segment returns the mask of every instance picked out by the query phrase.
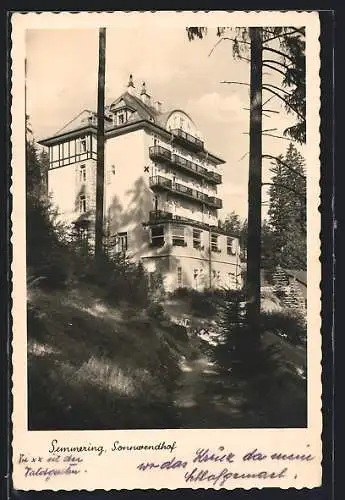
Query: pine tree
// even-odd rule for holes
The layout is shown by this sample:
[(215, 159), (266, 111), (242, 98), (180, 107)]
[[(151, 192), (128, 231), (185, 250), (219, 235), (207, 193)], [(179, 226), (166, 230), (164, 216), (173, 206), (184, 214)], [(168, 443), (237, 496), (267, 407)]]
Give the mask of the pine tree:
[(272, 169), (272, 184), (269, 191), (270, 199), (270, 207), (268, 212), (270, 225), (272, 229), (273, 264), (292, 269), (306, 269), (306, 180), (304, 174), (304, 158), (297, 150), (293, 144), (290, 144), (287, 151), (285, 158), (279, 157)]
[(231, 213), (227, 215), (224, 221), (219, 221), (219, 224), (220, 228), (227, 232), (230, 236), (235, 236), (239, 237), (241, 233), (242, 227), (242, 222), (240, 216), (233, 211)]

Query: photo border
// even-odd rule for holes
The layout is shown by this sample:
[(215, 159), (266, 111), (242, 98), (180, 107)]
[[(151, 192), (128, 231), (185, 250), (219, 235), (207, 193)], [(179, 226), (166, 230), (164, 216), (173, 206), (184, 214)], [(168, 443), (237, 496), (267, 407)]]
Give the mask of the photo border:
[[(321, 237), (322, 245), (322, 256), (323, 260), (322, 264), (322, 288), (323, 290), (322, 303), (323, 325), (322, 323), (323, 335), (323, 344), (322, 348), (324, 353), (326, 353), (326, 361), (324, 357), (322, 377), (323, 379), (323, 396), (325, 396), (324, 389), (329, 383), (329, 377), (333, 372), (333, 364), (330, 370), (327, 366), (327, 356), (332, 356), (333, 352), (325, 336), (325, 331), (329, 330), (326, 319), (328, 314), (330, 318), (330, 324), (332, 324), (332, 304), (326, 305), (331, 296), (328, 292), (333, 290), (329, 277), (334, 275), (329, 273), (329, 269), (333, 270), (333, 260), (330, 252), (323, 253), (329, 246), (329, 238), (333, 243), (333, 237), (328, 230), (329, 225), (330, 215), (334, 218), (333, 210), (330, 204), (328, 204), (328, 199), (331, 193), (333, 193), (333, 186), (329, 186), (332, 181), (329, 170), (327, 172), (327, 164), (330, 165), (330, 158), (332, 158), (332, 165), (333, 163), (333, 156), (331, 152), (327, 152), (325, 143), (330, 142), (330, 137), (325, 142), (325, 135), (327, 138), (327, 132), (322, 132), (323, 131), (333, 132), (333, 124), (327, 124), (327, 117), (329, 122), (332, 122), (331, 116), (334, 112), (330, 102), (326, 103), (325, 94), (321, 96), (321, 137), (321, 153), (320, 151), (322, 169), (321, 170), (321, 199), (322, 229)], [(324, 41), (321, 45), (321, 74), (329, 72), (332, 66), (332, 58), (330, 54), (331, 48), (325, 48)], [(331, 44), (333, 40), (329, 40), (332, 36), (332, 20), (329, 15), (328, 24), (328, 28), (323, 30), (322, 26), (325, 26), (325, 21), (321, 25), (321, 33), (320, 37), (329, 41), (325, 43)], [(324, 75), (321, 79), (322, 92), (331, 95), (333, 90), (330, 81), (327, 89), (327, 80)], [(37, 491), (34, 492), (35, 498), (39, 498), (36, 496), (41, 493), (45, 496), (50, 493), (45, 490), (41, 492)], [(194, 491), (184, 487), (182, 490), (173, 490), (174, 493), (180, 491), (188, 493)], [(328, 71), (323, 62), (327, 57), (324, 52), (328, 50)], [(96, 490), (86, 493), (89, 495), (96, 494), (102, 490)], [(155, 491), (155, 494), (161, 494), (155, 490), (144, 490), (148, 493)], [(209, 494), (212, 490), (203, 490), (203, 494)], [(136, 490), (126, 490), (126, 494), (138, 491)], [(112, 492), (121, 493), (119, 490), (110, 490), (107, 494)], [(323, 14), (323, 18), (325, 19), (325, 13), (321, 13), (320, 14), (320, 20), (322, 20), (321, 14)], [(232, 494), (237, 494), (237, 489), (232, 491)], [(324, 413), (324, 426), (327, 421)], [(325, 426), (323, 434), (327, 433), (327, 429)], [(267, 495), (267, 490), (265, 489), (261, 491)], [(253, 490), (250, 490), (246, 493), (250, 494)], [(277, 489), (278, 492), (282, 491), (281, 489)], [(5, 309), (5, 314), (7, 317), (7, 312)], [(325, 115), (325, 107), (327, 111)], [(327, 182), (323, 182), (325, 178)], [(332, 244), (330, 248), (334, 248)], [(69, 494), (71, 492), (63, 492)], [(335, 134), (331, 133), (332, 137)]]

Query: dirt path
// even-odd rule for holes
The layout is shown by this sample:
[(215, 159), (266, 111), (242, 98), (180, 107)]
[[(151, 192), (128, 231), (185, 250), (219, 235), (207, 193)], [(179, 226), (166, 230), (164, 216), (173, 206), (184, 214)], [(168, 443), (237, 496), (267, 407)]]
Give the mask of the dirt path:
[(246, 417), (243, 413), (242, 405), (244, 401), (243, 397), (235, 386), (230, 374), (221, 374), (215, 365), (209, 361), (205, 356), (192, 361), (184, 361), (181, 366), (182, 372), (174, 397), (174, 402), (181, 428), (222, 428), (241, 427), (246, 426)]

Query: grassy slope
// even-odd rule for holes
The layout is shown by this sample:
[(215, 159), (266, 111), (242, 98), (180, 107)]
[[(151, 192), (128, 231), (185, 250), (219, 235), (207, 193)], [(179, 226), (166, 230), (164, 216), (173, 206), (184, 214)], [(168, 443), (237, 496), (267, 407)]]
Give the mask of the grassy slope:
[(170, 392), (179, 373), (178, 360), (189, 351), (186, 339), (176, 339), (171, 333), (170, 329), (150, 320), (141, 312), (136, 311), (123, 304), (116, 307), (110, 307), (97, 298), (97, 289), (92, 292), (89, 288), (80, 287), (69, 293), (63, 292), (47, 293), (38, 289), (30, 292), (28, 307), (28, 355), (29, 377), (29, 429), (70, 429), (74, 428), (93, 429), (110, 429), (152, 427), (156, 428), (176, 426), (174, 414), (171, 410)]
[[(201, 371), (191, 387), (185, 374), (181, 375), (179, 361), (184, 356), (197, 362), (200, 352), (197, 340), (190, 342), (176, 326), (151, 320), (143, 311), (135, 310), (124, 303), (111, 306), (101, 299), (101, 290), (95, 287), (78, 286), (74, 291), (48, 292), (38, 289), (29, 291), (28, 314), (29, 417), (29, 429), (95, 429), (170, 428), (203, 426), (203, 418), (207, 427), (285, 427), (305, 425), (306, 384), (296, 373), (297, 369), (306, 370), (306, 350), (268, 332), (264, 336), (264, 344), (275, 344), (284, 360), (282, 377), (278, 376), (268, 388), (267, 380), (253, 388), (242, 382), (238, 383), (232, 375), (206, 376)], [(174, 318), (188, 317), (195, 328), (215, 328), (215, 318), (201, 317), (192, 309), (187, 299), (166, 302), (165, 309)], [(192, 397), (197, 400), (197, 407), (181, 412), (175, 408), (176, 383), (181, 386), (177, 393), (190, 392)], [(238, 401), (244, 398), (242, 407), (230, 401)]]

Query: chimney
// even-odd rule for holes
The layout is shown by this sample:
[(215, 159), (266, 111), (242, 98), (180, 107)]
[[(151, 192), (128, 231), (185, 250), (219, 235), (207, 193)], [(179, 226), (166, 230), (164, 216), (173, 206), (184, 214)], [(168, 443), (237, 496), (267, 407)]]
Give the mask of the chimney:
[(131, 73), (129, 76), (129, 80), (127, 86), (127, 92), (132, 95), (135, 93), (135, 86), (133, 81), (133, 77)]
[(141, 100), (148, 106), (151, 106), (151, 98), (149, 94), (147, 93), (146, 86), (145, 82), (143, 82), (141, 91), (140, 96)]
[(155, 104), (155, 108), (157, 112), (161, 113), (162, 111), (162, 103), (158, 101), (156, 101)]

